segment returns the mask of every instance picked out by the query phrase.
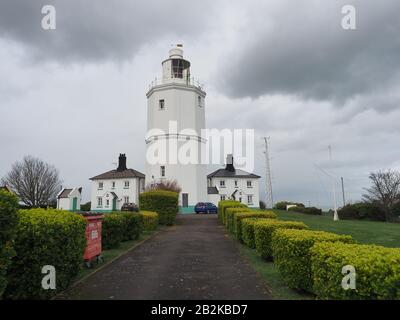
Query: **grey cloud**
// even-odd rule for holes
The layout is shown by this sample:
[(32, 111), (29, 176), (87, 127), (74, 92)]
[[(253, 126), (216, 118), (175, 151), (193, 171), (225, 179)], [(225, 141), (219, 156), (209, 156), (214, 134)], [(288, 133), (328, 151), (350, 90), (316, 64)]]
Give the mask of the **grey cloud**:
[(399, 1), (367, 1), (351, 1), (357, 10), (357, 30), (346, 31), (341, 28), (341, 6), (348, 1), (304, 1), (295, 8), (293, 2), (283, 1), (280, 10), (269, 12), (267, 5), (259, 12), (264, 14), (268, 27), (252, 25), (250, 34), (254, 33), (254, 37), (241, 39), (241, 45), (233, 55), (238, 55), (233, 66), (230, 58), (221, 87), (232, 97), (247, 97), (256, 98), (266, 94), (287, 94), (297, 96), (303, 99), (330, 100), (340, 107), (349, 99), (376, 90), (389, 83), (399, 75), (400, 55), (400, 43), (399, 39), (400, 21), (398, 17), (400, 6)]
[[(145, 44), (150, 44), (156, 39), (168, 36), (168, 39), (181, 39), (187, 35), (194, 36), (203, 31), (207, 23), (206, 17), (213, 14), (212, 7), (209, 1), (202, 1), (194, 2), (174, 0), (161, 1), (153, 0), (140, 1), (124, 0), (102, 0), (98, 1), (78, 0), (7, 0), (0, 2), (0, 37), (21, 43), (28, 48), (29, 53), (27, 57), (36, 60), (78, 62), (102, 60), (124, 60), (129, 59)], [(41, 27), (42, 16), (41, 11), (42, 6), (48, 4), (55, 5), (58, 29), (45, 31)], [(207, 11), (207, 14), (195, 14)]]

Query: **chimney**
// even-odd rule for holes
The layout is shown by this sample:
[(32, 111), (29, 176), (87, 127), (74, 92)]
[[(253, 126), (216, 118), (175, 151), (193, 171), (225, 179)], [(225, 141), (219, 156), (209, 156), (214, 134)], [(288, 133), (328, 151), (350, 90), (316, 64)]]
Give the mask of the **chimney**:
[(233, 156), (232, 154), (228, 154), (226, 160), (226, 168), (225, 168), (226, 170), (231, 172), (235, 172), (235, 170), (233, 162)]
[(118, 166), (117, 171), (122, 171), (127, 170), (126, 163), (126, 155), (124, 154), (120, 154), (119, 157), (119, 162)]

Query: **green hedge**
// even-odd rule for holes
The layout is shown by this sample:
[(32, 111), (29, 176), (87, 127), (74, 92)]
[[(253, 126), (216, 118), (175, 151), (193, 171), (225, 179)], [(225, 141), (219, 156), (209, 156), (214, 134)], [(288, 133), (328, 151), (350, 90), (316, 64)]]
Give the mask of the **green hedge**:
[(257, 218), (251, 218), (247, 217), (247, 218), (241, 220), (241, 238), (244, 244), (250, 248), (254, 249), (255, 247), (254, 226), (257, 221), (261, 221), (263, 219)]
[(157, 212), (159, 216), (159, 223), (163, 225), (173, 225), (175, 222), (177, 214), (179, 210), (178, 203), (178, 193), (172, 191), (158, 190), (153, 190), (139, 194), (139, 202), (140, 210)]
[[(48, 209), (33, 209), (19, 211), (19, 220), (16, 232), (15, 246), (16, 255), (13, 259), (7, 275), (8, 283), (5, 293), (5, 297), (9, 299), (38, 299), (49, 298), (57, 292), (65, 289), (69, 286), (81, 267), (84, 252), (86, 245), (86, 239), (85, 235), (86, 223), (85, 219), (81, 216), (71, 212)], [(55, 267), (56, 271), (56, 284), (57, 290), (42, 290), (41, 283), (44, 276), (41, 272), (44, 265), (51, 265)]]
[(297, 207), (290, 207), (288, 210), (288, 211), (300, 213), (312, 215), (322, 215), (322, 209), (319, 209), (315, 207), (301, 207), (295, 206)]
[(225, 225), (227, 225), (226, 209), (229, 208), (239, 208), (239, 207), (243, 208), (247, 208), (247, 206), (238, 201), (228, 200), (223, 200), (225, 201), (220, 201), (218, 204), (218, 216), (221, 222)]
[(272, 259), (272, 235), (274, 231), (280, 228), (293, 229), (308, 229), (308, 226), (302, 222), (284, 221), (279, 221), (271, 219), (265, 219), (256, 222), (254, 226), (254, 233), (256, 248), (261, 257), (265, 259)]
[(285, 229), (277, 229), (272, 236), (272, 246), (274, 262), (287, 285), (292, 288), (312, 292), (313, 290), (313, 280), (311, 272), (311, 264), (310, 249), (315, 243), (322, 242), (339, 242), (349, 243), (353, 242), (352, 237), (347, 235), (341, 235), (320, 231)]
[(262, 218), (275, 219), (278, 217), (277, 216), (274, 212), (270, 211), (250, 211), (248, 212), (240, 213), (236, 213), (233, 218), (233, 226), (235, 235), (237, 240), (242, 241), (242, 221), (243, 219), (252, 218)]
[(142, 215), (143, 219), (143, 226), (145, 231), (152, 231), (157, 229), (158, 225), (158, 215), (156, 212), (146, 211), (140, 211), (139, 214)]
[(372, 203), (366, 203), (362, 202), (364, 203), (349, 204), (345, 206), (338, 210), (338, 214), (340, 219), (345, 220), (362, 220), (381, 221), (385, 221), (386, 219), (384, 211), (377, 205)]
[[(314, 291), (320, 299), (348, 299), (357, 300), (361, 299), (372, 300), (400, 300), (400, 248), (387, 248), (374, 245), (344, 244), (339, 242), (333, 243), (327, 243), (317, 243), (311, 249), (311, 263), (314, 285)], [(342, 268), (348, 265), (355, 267), (356, 277), (356, 290), (349, 289), (345, 291), (342, 286), (342, 280), (345, 275), (342, 272)]]
[(126, 218), (120, 213), (114, 212), (105, 214), (102, 223), (102, 249), (109, 249), (118, 247), (125, 237), (126, 239), (125, 234), (126, 230), (125, 226)]
[(243, 213), (251, 211), (252, 210), (247, 207), (228, 207), (225, 209), (226, 223), (226, 228), (227, 228), (229, 232), (234, 233), (234, 223), (235, 215), (241, 213)]
[(124, 217), (125, 221), (123, 227), (124, 225), (123, 241), (136, 240), (139, 238), (143, 231), (144, 226), (143, 225), (143, 217), (141, 214), (133, 212), (121, 212), (120, 214)]
[(7, 270), (11, 263), (11, 259), (15, 254), (13, 247), (13, 241), (15, 237), (17, 224), (18, 220), (18, 198), (13, 194), (5, 190), (0, 189), (0, 300), (2, 297), (2, 295), (7, 283), (6, 278), (6, 274)]

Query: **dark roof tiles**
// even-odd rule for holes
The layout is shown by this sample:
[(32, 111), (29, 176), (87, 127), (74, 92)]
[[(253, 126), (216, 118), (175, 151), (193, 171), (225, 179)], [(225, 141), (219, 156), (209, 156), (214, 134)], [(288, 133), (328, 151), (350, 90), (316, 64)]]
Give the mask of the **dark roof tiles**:
[(113, 170), (112, 170), (96, 176), (89, 179), (92, 180), (115, 179), (132, 178), (145, 178), (145, 175), (142, 173), (133, 169), (129, 169), (121, 171)]

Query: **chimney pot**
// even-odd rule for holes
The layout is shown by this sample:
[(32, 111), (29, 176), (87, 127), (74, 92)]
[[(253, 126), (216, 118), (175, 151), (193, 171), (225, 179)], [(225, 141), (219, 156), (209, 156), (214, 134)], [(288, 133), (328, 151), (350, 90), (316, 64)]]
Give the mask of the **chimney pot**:
[(118, 166), (117, 171), (122, 171), (127, 170), (126, 163), (126, 155), (124, 154), (120, 154), (119, 157), (119, 162)]

